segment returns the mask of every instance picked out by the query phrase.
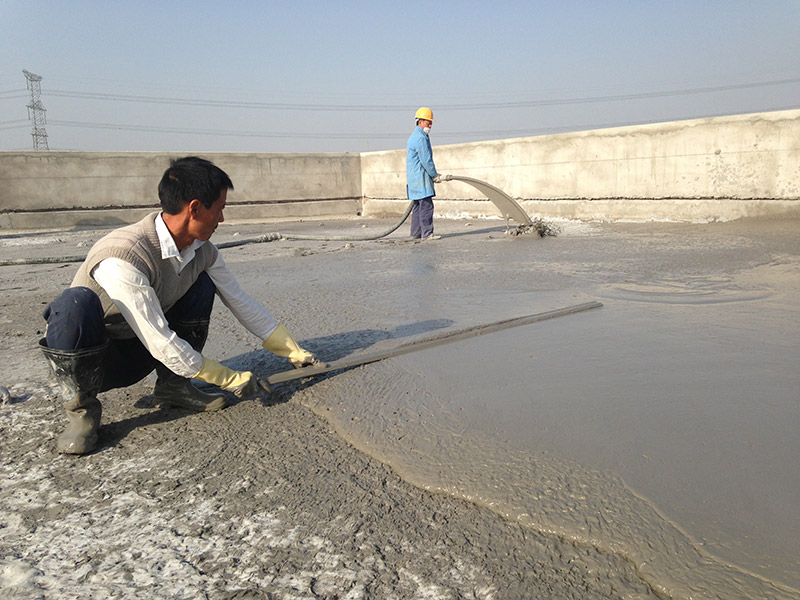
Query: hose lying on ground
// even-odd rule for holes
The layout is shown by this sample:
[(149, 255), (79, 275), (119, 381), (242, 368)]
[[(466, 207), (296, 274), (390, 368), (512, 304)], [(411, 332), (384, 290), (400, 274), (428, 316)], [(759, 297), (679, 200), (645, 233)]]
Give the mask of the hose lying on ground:
[[(407, 219), (413, 207), (413, 202), (409, 202), (405, 212), (400, 220), (390, 228), (380, 233), (360, 236), (335, 236), (268, 233), (253, 238), (249, 238), (217, 244), (217, 248), (224, 249), (248, 244), (269, 242), (283, 239), (290, 240), (331, 241), (367, 241), (376, 240), (389, 235), (398, 229)], [(64, 263), (77, 262), (84, 262), (86, 255), (81, 256), (8, 259), (0, 260), (0, 266)]]
[(367, 241), (376, 240), (389, 235), (398, 229), (403, 224), (410, 214), (413, 207), (413, 202), (409, 202), (405, 212), (401, 219), (394, 225), (390, 228), (380, 233), (361, 236), (341, 236), (319, 235), (309, 235), (268, 233), (254, 238), (250, 238), (217, 244), (217, 247), (221, 249), (239, 246), (247, 244), (273, 241), (281, 239), (292, 240), (327, 241)]

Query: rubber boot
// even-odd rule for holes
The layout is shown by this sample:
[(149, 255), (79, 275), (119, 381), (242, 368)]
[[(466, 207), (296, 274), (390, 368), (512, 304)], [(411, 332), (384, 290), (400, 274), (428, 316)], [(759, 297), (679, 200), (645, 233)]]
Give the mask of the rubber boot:
[[(228, 406), (225, 397), (221, 395), (208, 394), (196, 388), (189, 379), (178, 375), (159, 362), (156, 366), (157, 379), (154, 390), (154, 396), (159, 404), (176, 406), (199, 412), (212, 412), (220, 410)], [(175, 324), (172, 329), (196, 350), (201, 352), (207, 338), (209, 325), (208, 321), (195, 321), (197, 322)]]
[(101, 418), (102, 408), (97, 396), (102, 384), (104, 360), (108, 342), (92, 348), (74, 351), (55, 350), (47, 347), (45, 337), (38, 343), (64, 393), (66, 399), (64, 406), (68, 420), (68, 425), (57, 441), (57, 449), (59, 453), (79, 455), (91, 452), (96, 446)]

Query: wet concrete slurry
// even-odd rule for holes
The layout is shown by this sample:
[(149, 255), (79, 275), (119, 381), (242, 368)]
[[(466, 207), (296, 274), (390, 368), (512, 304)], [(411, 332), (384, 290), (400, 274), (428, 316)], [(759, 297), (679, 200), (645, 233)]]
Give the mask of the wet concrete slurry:
[[(5, 505), (2, 584), (30, 597), (57, 585), (72, 593), (114, 590), (121, 598), (170, 582), (175, 597), (232, 597), (266, 593), (353, 597), (596, 597), (798, 597), (799, 571), (792, 544), (800, 530), (794, 505), (800, 485), (797, 467), (797, 347), (800, 238), (795, 222), (752, 222), (704, 225), (563, 223), (558, 238), (508, 237), (495, 221), (437, 220), (438, 242), (409, 242), (400, 232), (376, 242), (277, 242), (226, 249), (223, 256), (242, 284), (325, 360), (386, 348), (436, 333), (594, 300), (605, 303), (602, 309), (476, 338), (310, 381), (281, 385), (268, 402), (239, 402), (219, 415), (195, 415), (154, 409), (147, 382), (106, 396), (100, 452), (78, 460), (55, 456), (51, 444), (62, 423), (45, 366), (33, 349), (43, 304), (68, 282), (77, 265), (3, 267), (5, 290), (0, 326), (6, 359), (0, 373), (16, 400), (1, 409), (4, 434), (22, 442), (5, 447), (0, 495)], [(265, 375), (287, 367), (262, 351), (221, 305), (216, 307), (207, 354)], [(81, 253), (100, 232), (54, 232), (37, 236), (0, 239), (8, 256)], [(386, 223), (352, 222), (222, 225), (214, 240), (229, 240), (267, 231), (358, 233)]]

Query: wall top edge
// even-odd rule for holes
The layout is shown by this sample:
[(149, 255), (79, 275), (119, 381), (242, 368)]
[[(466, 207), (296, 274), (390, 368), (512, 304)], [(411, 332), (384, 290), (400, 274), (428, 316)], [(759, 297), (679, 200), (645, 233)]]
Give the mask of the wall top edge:
[[(716, 116), (682, 120), (628, 125), (577, 131), (490, 140), (484, 140), (454, 144), (434, 144), (433, 148), (444, 149), (455, 149), (478, 145), (507, 144), (511, 142), (522, 142), (536, 139), (582, 137), (603, 135), (607, 136), (618, 135), (635, 131), (649, 131), (668, 128), (675, 129), (691, 127), (704, 124), (719, 123), (733, 123), (758, 120), (771, 122), (800, 120), (800, 108), (775, 111), (761, 112)], [(362, 152), (361, 156), (377, 157), (383, 155), (388, 155), (405, 150), (403, 147), (398, 149), (369, 152)]]

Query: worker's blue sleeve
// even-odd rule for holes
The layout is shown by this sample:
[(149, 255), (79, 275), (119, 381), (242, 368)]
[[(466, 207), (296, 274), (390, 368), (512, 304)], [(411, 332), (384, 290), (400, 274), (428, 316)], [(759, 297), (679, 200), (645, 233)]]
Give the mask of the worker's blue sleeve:
[(434, 162), (429, 138), (418, 125), (409, 138), (407, 144), (407, 186), (408, 198), (412, 200), (436, 196), (432, 179), (438, 175)]

